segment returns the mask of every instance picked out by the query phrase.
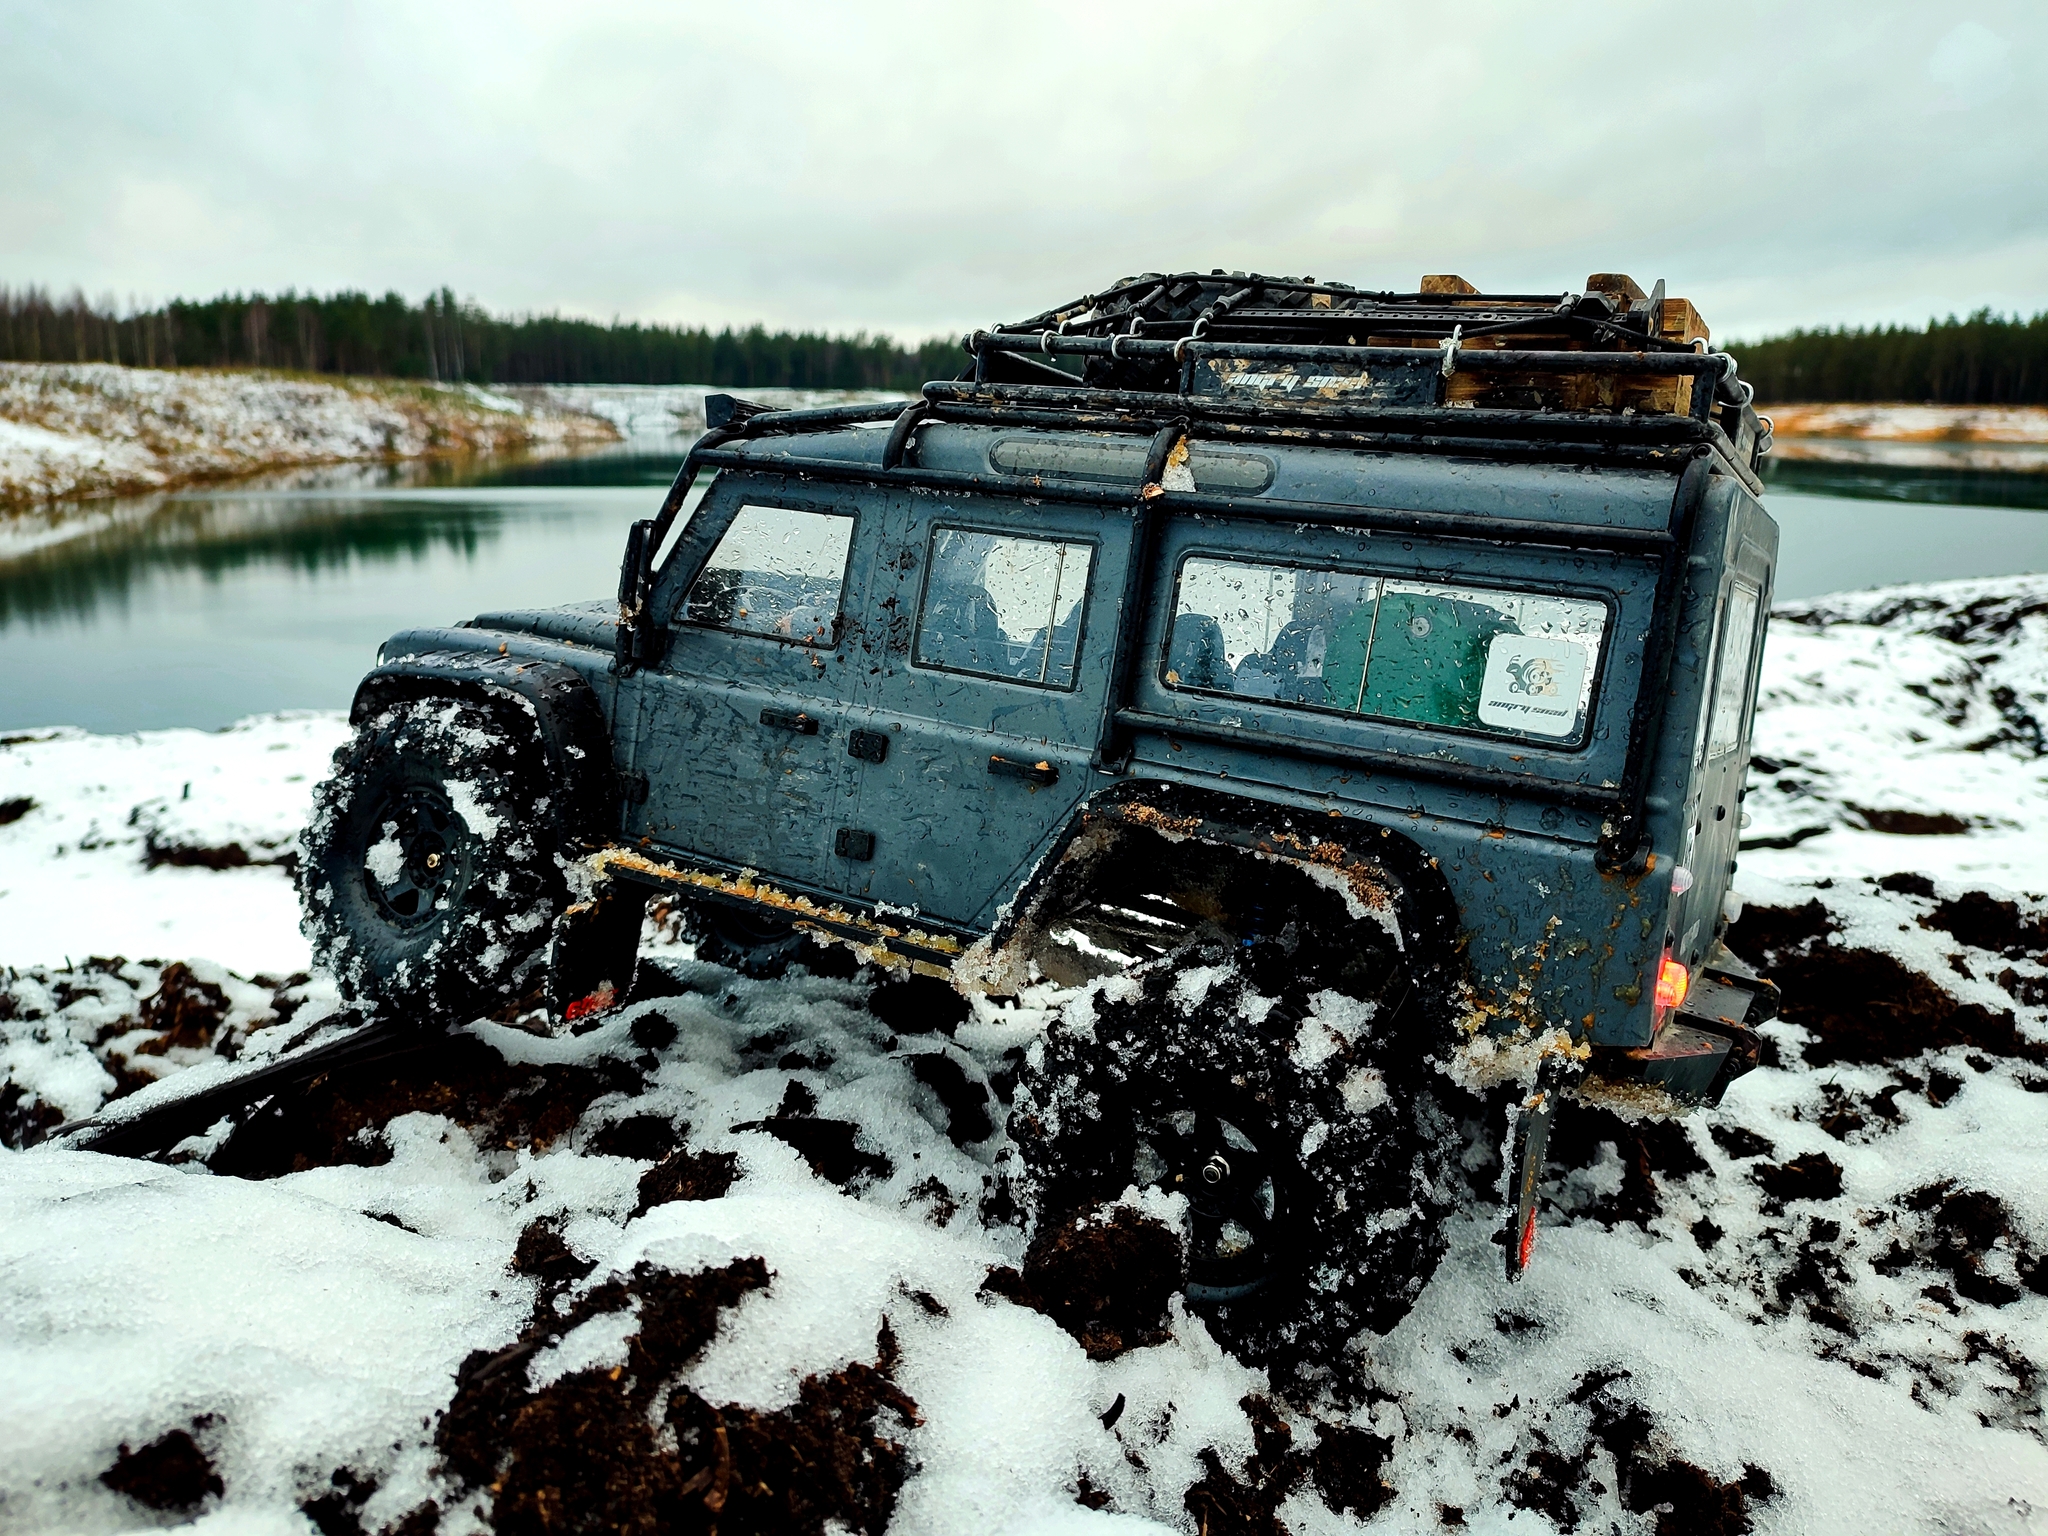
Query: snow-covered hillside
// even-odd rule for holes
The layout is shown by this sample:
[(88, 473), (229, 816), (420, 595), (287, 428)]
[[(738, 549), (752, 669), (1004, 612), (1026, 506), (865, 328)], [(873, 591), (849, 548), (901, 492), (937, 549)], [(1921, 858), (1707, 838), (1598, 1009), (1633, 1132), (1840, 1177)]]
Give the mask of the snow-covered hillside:
[[(1332, 1531), (2029, 1532), (2048, 1509), (2048, 577), (1862, 593), (1782, 611), (1773, 625), (1739, 884), (1751, 904), (1732, 938), (1785, 988), (1765, 1063), (1713, 1114), (1631, 1125), (1580, 1105), (1560, 1117), (1533, 1274), (1509, 1288), (1493, 1238), (1491, 1143), (1476, 1139), (1448, 1256), (1413, 1313), (1386, 1338), (1363, 1337), (1342, 1388), (1291, 1400), (1217, 1347), (1156, 1273), (1101, 1267), (1161, 1206), (1133, 1208), (1029, 1250), (997, 1174), (1007, 1050), (1032, 1038), (1059, 998), (1006, 1008), (842, 969), (761, 984), (700, 961), (665, 927), (649, 928), (646, 996), (590, 1034), (558, 1039), (486, 1022), (409, 1066), (338, 1073), (240, 1128), (193, 1139), (168, 1166), (48, 1148), (0, 1156), (0, 1528), (105, 1532), (196, 1518), (211, 1531), (552, 1532), (595, 1528), (940, 1532)], [(342, 727), (303, 716), (216, 734), (12, 739), (0, 757), (0, 1130), (9, 1143), (164, 1077), (201, 1078), (335, 1028), (335, 1000), (290, 932), (289, 833)]]
[(1773, 454), (1778, 458), (1890, 467), (2032, 472), (2048, 471), (2048, 408), (2033, 406), (1971, 406), (1836, 403), (1830, 404), (1773, 404), (1767, 410), (1776, 431)]
[(778, 410), (808, 409), (833, 405), (877, 403), (905, 398), (899, 393), (881, 391), (679, 385), (554, 384), (508, 387), (505, 394), (544, 409), (595, 416), (613, 424), (626, 438), (694, 437), (706, 428), (705, 398), (712, 393), (727, 392)]
[(9, 505), (160, 490), (184, 483), (298, 465), (599, 445), (620, 435), (608, 419), (536, 396), (522, 400), (473, 388), (363, 379), (316, 379), (257, 371), (140, 369), (107, 364), (0, 364), (0, 510)]

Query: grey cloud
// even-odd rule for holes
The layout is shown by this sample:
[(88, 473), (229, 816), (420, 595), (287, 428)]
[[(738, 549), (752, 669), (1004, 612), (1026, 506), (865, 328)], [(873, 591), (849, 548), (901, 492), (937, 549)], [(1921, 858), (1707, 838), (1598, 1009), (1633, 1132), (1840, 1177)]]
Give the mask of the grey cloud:
[(241, 287), (454, 287), (496, 308), (877, 329), (918, 337), (1025, 312), (1136, 270), (1184, 264), (1316, 273), (1369, 286), (1409, 287), (1424, 270), (1457, 270), (1490, 288), (1561, 291), (1594, 270), (1625, 270), (1693, 297), (1724, 336), (1804, 322), (1923, 317), (1931, 309), (2048, 305), (2048, 127), (2034, 106), (2048, 72), (2048, 12), (2033, 4), (1589, 5), (1010, 4), (673, 6), (130, 5), (0, 2), (0, 278), (155, 297)]

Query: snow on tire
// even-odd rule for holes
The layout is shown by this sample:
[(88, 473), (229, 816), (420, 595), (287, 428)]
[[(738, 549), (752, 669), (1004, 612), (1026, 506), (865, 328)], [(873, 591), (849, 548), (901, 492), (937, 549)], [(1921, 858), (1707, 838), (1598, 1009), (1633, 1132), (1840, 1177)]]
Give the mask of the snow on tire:
[(1011, 1120), (1022, 1193), (1040, 1228), (1120, 1196), (1134, 1184), (1188, 1197), (1188, 1299), (1227, 1348), (1287, 1379), (1320, 1378), (1336, 1366), (1361, 1328), (1384, 1333), (1410, 1309), (1444, 1252), (1442, 1222), (1451, 1205), (1455, 1128), (1439, 1108), (1411, 1048), (1403, 1049), (1374, 1005), (1331, 990), (1283, 989), (1278, 999), (1255, 992), (1232, 953), (1221, 945), (1168, 957), (1099, 984), (1026, 1051)]
[(475, 1016), (517, 998), (536, 978), (565, 898), (549, 781), (535, 722), (514, 703), (488, 707), (462, 699), (430, 698), (395, 703), (362, 724), (336, 757), (334, 775), (316, 789), (299, 871), (303, 931), (347, 998), (386, 1016), (410, 1015), (425, 1020)]

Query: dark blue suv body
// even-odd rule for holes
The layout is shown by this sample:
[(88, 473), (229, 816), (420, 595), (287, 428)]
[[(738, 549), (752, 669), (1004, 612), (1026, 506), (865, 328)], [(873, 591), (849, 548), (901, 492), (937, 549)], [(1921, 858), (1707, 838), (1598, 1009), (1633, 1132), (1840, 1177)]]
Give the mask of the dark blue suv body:
[[(776, 413), (723, 396), (659, 512), (633, 529), (617, 602), (495, 614), (393, 637), (355, 704), (366, 732), (398, 705), (450, 699), (511, 719), (539, 790), (529, 803), (567, 875), (537, 906), (547, 931), (465, 950), (466, 978), (435, 995), (480, 1007), (549, 972), (554, 1009), (574, 1021), (627, 997), (645, 900), (662, 894), (694, 911), (725, 953), (767, 967), (811, 939), (848, 942), (865, 958), (1001, 994), (1041, 977), (1074, 982), (1163, 955), (1198, 928), (1245, 947), (1282, 932), (1266, 877), (1284, 866), (1386, 941), (1454, 1076), (1530, 1078), (1530, 1060), (1661, 1100), (1711, 1100), (1753, 1059), (1770, 991), (1721, 948), (1777, 537), (1754, 469), (1768, 438), (1726, 353), (1709, 352), (1692, 306), (1608, 276), (1571, 295), (1487, 297), (1448, 277), (1406, 296), (1221, 273), (1144, 277), (967, 342), (968, 367), (904, 404)], [(428, 939), (394, 960), (366, 943), (340, 957), (345, 985), (390, 996), (434, 969)], [(461, 850), (461, 817), (407, 811), (456, 876), (481, 892), (490, 850)], [(374, 846), (425, 859), (384, 811), (368, 813)], [(354, 882), (367, 854), (341, 848), (336, 879)], [(1140, 890), (1139, 871), (1170, 868), (1173, 890)], [(458, 913), (465, 897), (448, 883), (427, 904)]]

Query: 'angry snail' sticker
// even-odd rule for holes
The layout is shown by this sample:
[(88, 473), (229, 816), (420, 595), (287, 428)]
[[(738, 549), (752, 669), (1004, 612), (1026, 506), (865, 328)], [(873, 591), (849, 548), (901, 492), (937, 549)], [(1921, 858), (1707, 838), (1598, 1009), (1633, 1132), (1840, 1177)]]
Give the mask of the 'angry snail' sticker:
[(1577, 729), (1587, 664), (1586, 646), (1572, 640), (1516, 635), (1496, 636), (1490, 644), (1478, 711), (1482, 725), (1553, 738), (1571, 737)]

